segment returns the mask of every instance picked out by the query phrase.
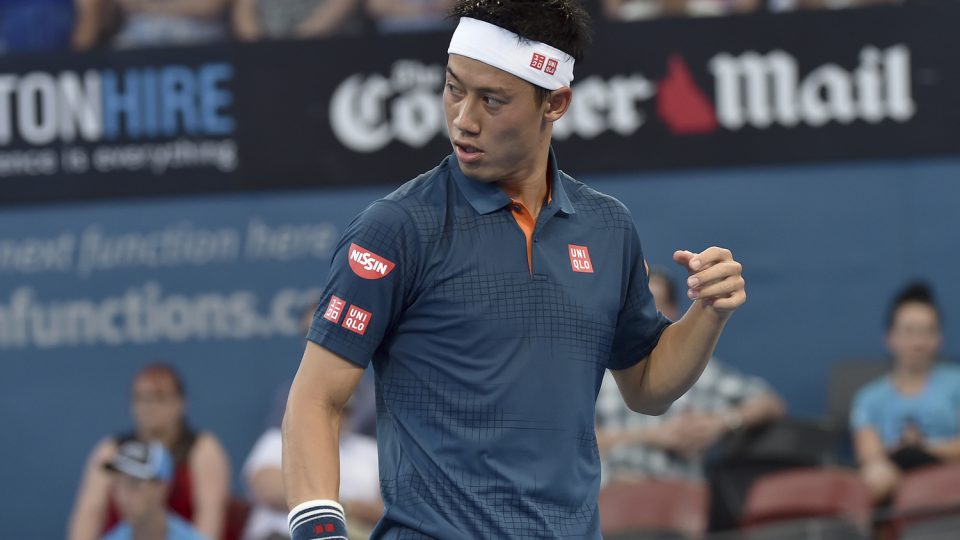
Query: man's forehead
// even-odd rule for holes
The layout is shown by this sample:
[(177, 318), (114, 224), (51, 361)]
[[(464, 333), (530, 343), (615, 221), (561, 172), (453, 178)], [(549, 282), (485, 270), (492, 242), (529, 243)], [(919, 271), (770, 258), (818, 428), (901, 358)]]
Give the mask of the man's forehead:
[(506, 71), (477, 60), (456, 54), (450, 54), (447, 66), (447, 72), (451, 74), (462, 83), (474, 87), (481, 87), (487, 89), (498, 89), (509, 92), (513, 92), (524, 88), (530, 83)]

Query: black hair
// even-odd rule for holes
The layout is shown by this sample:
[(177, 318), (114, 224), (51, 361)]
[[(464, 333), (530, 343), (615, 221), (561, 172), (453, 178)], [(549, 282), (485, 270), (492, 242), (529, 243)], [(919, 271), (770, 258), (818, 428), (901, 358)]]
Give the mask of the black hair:
[(898, 292), (891, 303), (887, 316), (887, 330), (890, 330), (893, 326), (897, 312), (903, 306), (910, 303), (919, 303), (929, 306), (937, 315), (938, 322), (942, 319), (942, 315), (938, 306), (931, 288), (926, 282), (917, 280), (909, 283)]
[[(568, 54), (578, 62), (582, 61), (586, 50), (591, 41), (591, 19), (579, 0), (458, 0), (450, 12), (451, 18), (467, 17), (483, 21), (505, 29), (518, 35), (523, 39), (545, 43)], [(539, 103), (543, 103), (549, 98), (551, 91), (541, 87), (534, 85)]]
[(678, 306), (678, 287), (673, 277), (664, 267), (654, 266), (649, 271), (648, 279), (661, 278), (666, 284), (666, 301), (673, 306)]

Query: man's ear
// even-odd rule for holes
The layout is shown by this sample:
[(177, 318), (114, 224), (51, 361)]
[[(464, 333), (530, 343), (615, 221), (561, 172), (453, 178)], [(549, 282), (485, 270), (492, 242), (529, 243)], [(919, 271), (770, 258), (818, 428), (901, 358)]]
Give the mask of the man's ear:
[(573, 91), (568, 87), (564, 87), (559, 89), (552, 91), (546, 102), (546, 108), (544, 114), (544, 120), (551, 122), (555, 122), (561, 118), (568, 110), (572, 101)]

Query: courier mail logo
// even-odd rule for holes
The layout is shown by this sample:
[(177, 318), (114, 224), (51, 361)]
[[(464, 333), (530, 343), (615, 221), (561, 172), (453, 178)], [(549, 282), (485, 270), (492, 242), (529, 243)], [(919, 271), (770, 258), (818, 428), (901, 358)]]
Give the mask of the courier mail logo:
[(350, 267), (355, 274), (363, 279), (372, 280), (377, 280), (386, 277), (396, 267), (394, 263), (354, 243), (351, 243), (348, 257)]
[(915, 116), (917, 108), (912, 95), (911, 61), (909, 47), (901, 44), (883, 50), (874, 46), (865, 46), (860, 52), (858, 65), (851, 70), (836, 63), (823, 64), (806, 73), (801, 72), (797, 58), (786, 51), (776, 50), (763, 54), (749, 50), (737, 56), (727, 53), (717, 54), (707, 62), (715, 84), (713, 103), (697, 85), (684, 59), (679, 54), (669, 58), (667, 75), (659, 82), (657, 90), (657, 112), (672, 134), (683, 135), (714, 132), (720, 127), (734, 132), (747, 127), (763, 130), (775, 126), (791, 128), (803, 125), (816, 128), (832, 123), (849, 124), (858, 121), (874, 124), (886, 121), (907, 122)]

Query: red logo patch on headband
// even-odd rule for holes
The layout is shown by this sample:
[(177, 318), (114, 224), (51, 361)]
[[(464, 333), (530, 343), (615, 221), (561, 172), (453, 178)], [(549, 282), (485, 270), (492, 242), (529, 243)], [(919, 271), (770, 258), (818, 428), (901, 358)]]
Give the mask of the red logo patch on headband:
[(531, 62), (529, 66), (539, 71), (543, 71), (547, 59), (545, 56), (538, 53), (534, 53)]
[(558, 67), (558, 60), (552, 58), (547, 61), (544, 72), (550, 75), (555, 75)]

